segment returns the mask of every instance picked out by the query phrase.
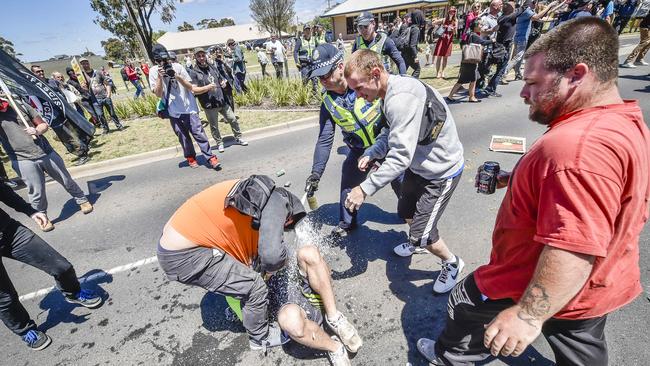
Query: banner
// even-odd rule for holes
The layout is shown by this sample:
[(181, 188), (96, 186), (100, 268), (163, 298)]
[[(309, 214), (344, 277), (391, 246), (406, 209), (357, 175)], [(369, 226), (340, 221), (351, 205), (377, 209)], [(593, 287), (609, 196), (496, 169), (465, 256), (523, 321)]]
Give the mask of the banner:
[(81, 130), (90, 136), (94, 136), (95, 128), (83, 115), (78, 113), (74, 107), (69, 104), (63, 95), (39, 79), (19, 62), (1, 49), (0, 50), (0, 76), (12, 93), (16, 96), (24, 103), (28, 103), (37, 109), (42, 116), (45, 122), (52, 127), (57, 127), (64, 122), (66, 118)]

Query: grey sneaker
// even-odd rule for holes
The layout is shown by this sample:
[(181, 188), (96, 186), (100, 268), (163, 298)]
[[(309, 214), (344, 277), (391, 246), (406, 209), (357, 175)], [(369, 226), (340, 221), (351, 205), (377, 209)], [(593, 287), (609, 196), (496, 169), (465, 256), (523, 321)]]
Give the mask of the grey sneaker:
[(236, 144), (243, 146), (248, 146), (248, 142), (244, 140), (241, 138), (236, 138), (235, 141)]
[(330, 328), (339, 338), (345, 346), (349, 352), (356, 353), (362, 345), (363, 343), (357, 331), (351, 323), (347, 319), (342, 313), (338, 312), (337, 319), (331, 320), (325, 315), (325, 319), (327, 323)]
[(352, 366), (347, 353), (346, 349), (337, 336), (330, 337), (337, 343), (341, 345), (338, 350), (334, 352), (328, 352), (328, 357), (332, 366)]
[(22, 339), (30, 349), (35, 350), (41, 350), (45, 348), (51, 344), (51, 338), (44, 333), (40, 331), (36, 330), (29, 330), (22, 338)]
[(433, 292), (436, 294), (441, 294), (445, 293), (449, 291), (455, 286), (458, 281), (458, 278), (464, 267), (464, 262), (461, 258), (457, 256), (455, 263), (449, 263), (441, 262), (441, 270), (435, 282), (434, 281)]
[(439, 359), (435, 352), (435, 341), (425, 338), (420, 338), (417, 343), (417, 348), (420, 353), (424, 357), (428, 360), (430, 364), (440, 366), (444, 365), (443, 361)]
[(290, 338), (282, 331), (277, 323), (271, 323), (269, 327), (267, 338), (260, 343), (257, 342), (252, 339), (249, 339), (249, 346), (251, 350), (262, 350), (265, 354), (268, 348), (276, 347), (285, 344), (290, 341)]
[(643, 60), (636, 61), (635, 60), (634, 65), (639, 66), (648, 66), (649, 64), (649, 63), (642, 59)]
[(101, 296), (98, 295), (94, 292), (90, 290), (86, 290), (82, 289), (80, 292), (73, 296), (69, 297), (65, 296), (65, 301), (69, 303), (76, 304), (83, 306), (87, 308), (96, 308), (100, 306), (102, 302)]
[(217, 146), (217, 150), (221, 153), (225, 152), (225, 148), (223, 143), (218, 143)]

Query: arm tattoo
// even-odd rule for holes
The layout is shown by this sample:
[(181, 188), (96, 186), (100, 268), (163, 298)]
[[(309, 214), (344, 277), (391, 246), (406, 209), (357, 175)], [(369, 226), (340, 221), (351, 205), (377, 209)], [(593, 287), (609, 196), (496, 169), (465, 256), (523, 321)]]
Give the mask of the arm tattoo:
[(551, 305), (545, 288), (539, 284), (531, 284), (524, 294), (519, 303), (521, 305), (521, 309), (518, 313), (518, 317), (528, 323), (529, 325), (534, 326), (533, 320), (541, 320), (549, 313)]

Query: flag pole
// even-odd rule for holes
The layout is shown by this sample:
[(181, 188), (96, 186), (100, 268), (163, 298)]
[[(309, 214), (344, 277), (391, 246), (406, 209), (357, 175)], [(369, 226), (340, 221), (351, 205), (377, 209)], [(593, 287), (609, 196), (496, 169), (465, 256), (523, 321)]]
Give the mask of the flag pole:
[[(18, 107), (12, 96), (12, 94), (2, 78), (0, 76), (0, 88), (4, 93), (6, 95), (11, 106), (15, 111), (25, 126), (26, 128), (33, 127), (27, 121), (21, 110)], [(34, 135), (31, 135), (32, 139), (36, 140), (38, 138)]]

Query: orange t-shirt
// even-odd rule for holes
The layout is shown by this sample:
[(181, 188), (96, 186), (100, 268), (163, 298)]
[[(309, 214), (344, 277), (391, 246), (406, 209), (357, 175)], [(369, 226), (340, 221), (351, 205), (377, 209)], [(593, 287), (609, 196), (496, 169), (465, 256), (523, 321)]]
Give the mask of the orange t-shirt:
[(174, 214), (170, 220), (170, 225), (180, 234), (197, 245), (204, 247), (221, 249), (242, 263), (250, 266), (258, 254), (258, 232), (251, 227), (252, 217), (242, 214), (233, 207), (224, 208), (225, 197), (238, 180), (231, 180), (216, 184), (195, 195), (186, 201)]
[(589, 108), (565, 115), (552, 122), (548, 130), (519, 161), (511, 175), (509, 186), (497, 216), (492, 240), (493, 244), (490, 262), (476, 270), (475, 279), (479, 290), (491, 299), (510, 298), (518, 302), (531, 279), (544, 245), (596, 257), (592, 271), (586, 283), (571, 301), (553, 317), (564, 319), (584, 319), (602, 316), (632, 301), (641, 291), (639, 261), (639, 236), (648, 217), (648, 204), (650, 196), (650, 133), (636, 101)]

